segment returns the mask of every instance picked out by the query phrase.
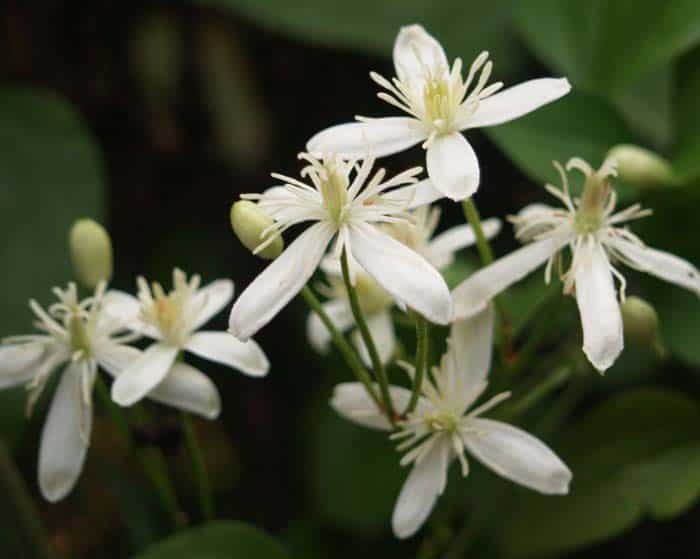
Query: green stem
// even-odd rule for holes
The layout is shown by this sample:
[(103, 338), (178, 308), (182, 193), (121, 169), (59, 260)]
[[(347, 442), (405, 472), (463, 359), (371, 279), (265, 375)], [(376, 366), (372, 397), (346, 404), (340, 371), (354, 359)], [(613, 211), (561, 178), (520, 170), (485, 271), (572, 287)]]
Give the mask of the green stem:
[(416, 323), (416, 341), (417, 347), (416, 351), (415, 372), (413, 383), (411, 398), (404, 414), (408, 414), (414, 410), (417, 404), (419, 398), (424, 377), (427, 367), (429, 348), (429, 326), (427, 320), (422, 316), (416, 313), (415, 321)]
[(29, 559), (49, 559), (53, 556), (50, 549), (49, 540), (40, 520), (38, 512), (18, 471), (9, 453), (0, 441), (0, 491), (3, 501), (0, 511), (0, 524), (3, 528), (3, 534), (8, 545), (4, 546), (9, 556), (20, 557), (25, 557)]
[(395, 413), (389, 390), (388, 378), (361, 308), (357, 292), (351, 281), (348, 262), (347, 253), (344, 248), (341, 257), (341, 264), (343, 277), (355, 321), (371, 360), (374, 371), (376, 375), (386, 412), (387, 418), (394, 424)]
[(335, 345), (357, 378), (364, 386), (368, 393), (380, 409), (382, 409), (381, 401), (375, 389), (369, 374), (341, 332), (337, 329), (335, 325), (323, 308), (323, 306), (308, 286), (306, 286), (302, 289), (301, 293), (311, 310), (317, 314), (328, 330)]
[(201, 449), (197, 440), (196, 434), (189, 414), (184, 411), (181, 415), (186, 445), (191, 461), (192, 471), (196, 481), (198, 491), (200, 506), (203, 518), (206, 522), (214, 518), (214, 502), (206, 467)]
[(499, 417), (503, 419), (512, 419), (519, 415), (523, 414), (568, 381), (573, 371), (571, 365), (564, 365), (547, 375), (536, 385), (523, 396), (511, 404), (500, 413)]
[(108, 390), (101, 378), (97, 377), (95, 386), (98, 397), (109, 414), (113, 422), (121, 434), (130, 451), (136, 452), (143, 469), (149, 478), (154, 487), (163, 507), (175, 528), (181, 527), (182, 518), (174, 489), (170, 480), (165, 462), (159, 451), (154, 448), (138, 449), (133, 439), (131, 429), (123, 410), (112, 401)]
[[(475, 234), (478, 249), (483, 266), (488, 266), (494, 262), (494, 256), (489, 242), (484, 233), (479, 212), (471, 197), (463, 201), (462, 205), (465, 216), (472, 228)], [(505, 364), (507, 364), (511, 353), (511, 341), (512, 331), (511, 322), (507, 312), (498, 297), (494, 301), (494, 306), (501, 319), (501, 323), (502, 337), (500, 347), (501, 355)]]

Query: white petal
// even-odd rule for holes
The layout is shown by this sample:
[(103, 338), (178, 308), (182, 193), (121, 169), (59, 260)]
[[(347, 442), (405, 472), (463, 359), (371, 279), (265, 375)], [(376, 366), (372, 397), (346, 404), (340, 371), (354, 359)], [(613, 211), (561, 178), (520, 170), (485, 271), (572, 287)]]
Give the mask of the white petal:
[(137, 318), (140, 311), (140, 303), (139, 299), (128, 293), (121, 291), (112, 289), (106, 292), (102, 300), (102, 309), (109, 314), (125, 322), (133, 321)]
[(493, 305), (488, 305), (485, 309), (470, 318), (455, 321), (451, 326), (448, 351), (453, 355), (457, 370), (462, 379), (462, 388), (469, 389), (486, 380), (490, 369), (492, 356), (494, 321)]
[[(349, 303), (344, 299), (334, 299), (322, 305), (324, 310), (339, 331), (343, 332), (352, 327), (355, 323)], [(323, 354), (327, 351), (331, 340), (331, 336), (326, 326), (315, 312), (311, 312), (308, 317), (307, 322), (307, 333), (311, 346), (318, 352)]]
[(322, 131), (313, 136), (307, 143), (307, 151), (317, 156), (330, 153), (341, 155), (348, 158), (365, 158), (369, 155), (379, 157), (396, 153), (404, 150), (426, 139), (427, 135), (424, 127), (418, 120), (408, 117), (386, 117), (360, 122), (347, 123), (333, 126)]
[(570, 471), (557, 455), (541, 441), (526, 432), (504, 423), (482, 418), (475, 418), (470, 421), (477, 432), (464, 437), (465, 445), (471, 454), (497, 474), (524, 486), (545, 494), (567, 494), (572, 475)]
[(34, 375), (40, 359), (44, 356), (45, 350), (45, 345), (39, 342), (31, 342), (26, 344), (16, 345), (0, 345), (0, 389), (16, 386), (28, 382)]
[(443, 193), (436, 189), (430, 179), (425, 179), (414, 184), (397, 188), (382, 194), (383, 199), (390, 200), (409, 200), (407, 209), (415, 209), (421, 206), (430, 204), (445, 197)]
[(194, 331), (206, 323), (224, 308), (230, 302), (233, 297), (234, 291), (234, 285), (232, 281), (228, 280), (217, 280), (205, 286), (198, 291), (192, 302), (192, 307), (199, 310), (193, 326)]
[(247, 340), (272, 319), (306, 284), (316, 269), (335, 231), (331, 226), (325, 223), (317, 223), (308, 228), (247, 287), (234, 304), (229, 318), (229, 328), (232, 334), (241, 340)]
[(251, 376), (259, 377), (266, 375), (269, 369), (269, 362), (263, 351), (255, 341), (251, 340), (241, 342), (228, 332), (216, 332), (202, 331), (192, 335), (185, 346), (187, 350), (199, 356), (231, 367)]
[(353, 253), (358, 262), (364, 269), (369, 274), (394, 297), (420, 313), (431, 321), (440, 324), (448, 324), (451, 314), (451, 303), (449, 291), (441, 275), (423, 257), (392, 238), (372, 225), (362, 223), (350, 226), (349, 235)]
[(139, 358), (143, 352), (136, 348), (111, 342), (106, 342), (98, 346), (95, 352), (97, 361), (102, 368), (112, 376), (116, 377), (125, 369)]
[(114, 401), (123, 406), (130, 406), (143, 398), (165, 378), (175, 361), (178, 352), (178, 348), (158, 343), (155, 343), (148, 348), (119, 375), (112, 386), (111, 394)]
[(481, 101), (476, 112), (462, 121), (459, 125), (460, 129), (491, 126), (501, 124), (518, 118), (560, 98), (570, 92), (571, 86), (566, 78), (542, 78), (524, 82), (495, 94)]
[[(363, 384), (358, 382), (339, 383), (334, 388), (330, 404), (337, 413), (347, 419), (360, 425), (374, 429), (389, 431), (393, 429), (390, 423), (377, 407), (375, 403), (368, 394)], [(389, 390), (395, 409), (402, 410), (408, 405), (412, 393), (406, 388), (390, 385)], [(417, 410), (428, 404), (420, 398)]]
[(425, 67), (434, 70), (441, 69), (448, 71), (447, 58), (443, 49), (439, 42), (433, 37), (420, 25), (415, 24), (401, 28), (396, 38), (393, 50), (393, 59), (397, 77), (401, 80), (414, 81), (423, 81), (425, 77)]
[[(388, 363), (394, 355), (396, 345), (396, 341), (394, 328), (390, 313), (385, 311), (379, 312), (367, 317), (367, 325), (376, 347), (381, 361), (384, 364)], [(353, 334), (353, 341), (364, 363), (369, 366), (371, 365), (371, 359), (360, 333), (358, 329)]]
[(569, 240), (565, 235), (561, 237), (552, 237), (531, 243), (497, 260), (492, 264), (478, 271), (466, 279), (453, 290), (454, 318), (461, 319), (473, 315), (483, 309), (492, 298), (514, 283), (518, 281), (548, 260), (555, 253)]
[[(429, 243), (427, 248), (428, 252), (426, 256), (431, 263), (440, 270), (452, 263), (454, 259), (454, 253), (466, 247), (473, 246), (476, 242), (475, 233), (470, 225), (460, 225), (447, 230), (433, 238)], [(497, 235), (501, 228), (501, 222), (496, 217), (482, 221), (482, 228), (487, 239), (490, 239)]]
[(586, 251), (579, 256), (580, 260), (575, 275), (576, 299), (581, 318), (584, 339), (583, 350), (590, 361), (602, 373), (613, 364), (623, 349), (623, 327), (621, 314), (609, 262), (603, 248), (597, 242), (582, 246), (579, 250)]
[(479, 164), (475, 153), (470, 145), (461, 133), (456, 132), (451, 134), (438, 136), (430, 143), (427, 149), (427, 172), (435, 188), (454, 201), (460, 201), (474, 195), (479, 185), (480, 175)]
[(175, 407), (184, 411), (197, 414), (209, 419), (215, 419), (220, 414), (221, 404), (219, 393), (215, 385), (205, 374), (193, 367), (183, 362), (175, 362), (165, 379), (148, 394), (148, 398), (163, 404)]
[(625, 240), (616, 239), (613, 246), (638, 269), (695, 292), (700, 296), (700, 273), (697, 268), (685, 260), (672, 254), (645, 246), (641, 246)]
[(444, 490), (446, 484), (449, 458), (449, 447), (447, 442), (441, 438), (423, 459), (418, 464), (414, 465), (400, 492), (394, 511), (392, 519), (392, 525), (394, 533), (398, 538), (407, 538), (416, 533), (429, 516), (437, 499)]
[(42, 431), (39, 454), (38, 475), (41, 492), (46, 500), (53, 502), (61, 500), (73, 489), (82, 470), (89, 443), (92, 424), (92, 408), (83, 402), (80, 364), (71, 364), (63, 373), (57, 387)]

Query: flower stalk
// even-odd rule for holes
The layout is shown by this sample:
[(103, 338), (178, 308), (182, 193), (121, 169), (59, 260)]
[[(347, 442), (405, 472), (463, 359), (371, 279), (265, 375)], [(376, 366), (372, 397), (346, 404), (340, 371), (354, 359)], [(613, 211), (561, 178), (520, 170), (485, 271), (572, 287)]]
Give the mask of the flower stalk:
[(415, 374), (413, 380), (413, 386), (410, 400), (404, 414), (408, 414), (414, 411), (420, 397), (423, 381), (428, 364), (429, 346), (429, 326), (425, 318), (416, 313), (415, 315), (416, 335), (417, 344), (416, 349)]
[(181, 415), (181, 421), (183, 429), (187, 451), (190, 457), (192, 472), (194, 476), (197, 487), (200, 506), (202, 517), (204, 521), (208, 521), (214, 518), (215, 511), (212, 491), (203, 455), (189, 414), (184, 411)]
[(351, 281), (348, 259), (346, 250), (343, 250), (341, 257), (341, 264), (343, 277), (348, 295), (353, 315), (358, 329), (369, 354), (376, 377), (379, 385), (385, 412), (390, 421), (394, 423), (395, 412), (392, 400), (389, 391), (389, 385), (388, 378), (380, 357), (361, 308), (357, 292)]

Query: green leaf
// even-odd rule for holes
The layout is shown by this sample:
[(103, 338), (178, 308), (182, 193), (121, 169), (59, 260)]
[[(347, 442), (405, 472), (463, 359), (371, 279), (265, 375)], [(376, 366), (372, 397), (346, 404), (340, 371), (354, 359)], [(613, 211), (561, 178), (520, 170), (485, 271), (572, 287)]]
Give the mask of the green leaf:
[(286, 0), (194, 0), (200, 4), (214, 6), (243, 14), (274, 30), (288, 33), (306, 41), (353, 48), (390, 57), (394, 39), (400, 27), (419, 22), (442, 43), (450, 58), (462, 57), (467, 65), (483, 50), (489, 50), (495, 62), (495, 76), (507, 75), (517, 66), (523, 55), (509, 31), (510, 17), (510, 0), (494, 0), (490, 2), (479, 2), (475, 0), (383, 0), (380, 4), (372, 0), (357, 0), (353, 2), (329, 2), (322, 0), (307, 0), (303, 2), (290, 2)]
[(216, 521), (175, 535), (151, 547), (141, 554), (137, 555), (135, 559), (252, 559), (289, 559), (289, 555), (279, 543), (265, 533), (249, 525), (240, 522)]
[(687, 182), (700, 177), (700, 112), (698, 108), (698, 99), (700, 99), (700, 46), (681, 59), (678, 64), (676, 77), (675, 122), (677, 133), (677, 146), (673, 160), (676, 173), (682, 181)]
[(543, 61), (565, 74), (578, 86), (593, 92), (604, 93), (620, 92), (626, 86), (653, 70), (658, 70), (677, 56), (688, 50), (700, 41), (700, 13), (696, 0), (678, 0), (664, 5), (662, 10), (656, 2), (640, 2), (636, 0), (590, 0), (586, 2), (573, 2), (569, 0), (532, 0), (527, 2), (519, 2), (514, 5), (516, 23), (525, 40)]
[(3, 209), (3, 219), (0, 225), (0, 233), (5, 240), (0, 247), (0, 258), (5, 264), (0, 282), (0, 288), (5, 295), (0, 302), (0, 336), (29, 333), (31, 314), (26, 303), (31, 297), (47, 302), (52, 287), (72, 278), (67, 247), (68, 228), (76, 218), (87, 216), (99, 218), (102, 212), (102, 175), (100, 158), (88, 131), (69, 105), (51, 93), (22, 88), (6, 87), (0, 90), (0, 205)]
[(558, 174), (552, 165), (553, 159), (564, 164), (573, 156), (581, 157), (594, 166), (600, 165), (610, 148), (616, 144), (631, 142), (633, 137), (624, 121), (610, 105), (600, 98), (574, 91), (561, 99), (515, 121), (485, 130), (490, 137), (529, 177), (538, 182), (551, 182), (558, 185), (560, 181)]
[(519, 490), (513, 504), (513, 513), (500, 535), (506, 556), (517, 559), (579, 548), (614, 536), (632, 527), (648, 514), (656, 518), (668, 518), (681, 513), (696, 500), (700, 489), (700, 468), (694, 466), (700, 459), (700, 433), (696, 430), (700, 417), (700, 409), (696, 403), (681, 393), (663, 389), (641, 388), (611, 398), (599, 405), (561, 435), (559, 444), (552, 445), (574, 473), (570, 495), (562, 497), (545, 496)]

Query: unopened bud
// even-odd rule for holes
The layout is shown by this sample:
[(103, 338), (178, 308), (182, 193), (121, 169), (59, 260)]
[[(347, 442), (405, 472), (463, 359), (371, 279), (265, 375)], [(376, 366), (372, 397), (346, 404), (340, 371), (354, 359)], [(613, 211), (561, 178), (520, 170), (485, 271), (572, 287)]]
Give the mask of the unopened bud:
[[(253, 202), (245, 200), (241, 200), (232, 205), (230, 213), (230, 220), (233, 231), (244, 246), (253, 252), (276, 232), (269, 228), (274, 224), (274, 220)], [(273, 260), (284, 250), (283, 238), (279, 235), (256, 254), (262, 258)], [(264, 237), (262, 232), (268, 230)]]
[(669, 162), (657, 154), (645, 148), (629, 144), (622, 144), (612, 148), (607, 156), (615, 159), (617, 163), (618, 174), (621, 180), (636, 185), (649, 187), (666, 185), (674, 183), (673, 171)]
[(101, 280), (109, 281), (112, 275), (113, 267), (113, 256), (111, 239), (105, 228), (93, 220), (85, 218), (76, 221), (71, 228), (69, 236), (69, 246), (74, 272), (77, 279), (83, 286), (93, 290)]
[(633, 296), (627, 298), (621, 305), (621, 310), (623, 321), (625, 338), (630, 342), (639, 346), (643, 346), (652, 347), (660, 356), (664, 356), (665, 350), (661, 340), (658, 316), (655, 310), (649, 303), (638, 297)]

